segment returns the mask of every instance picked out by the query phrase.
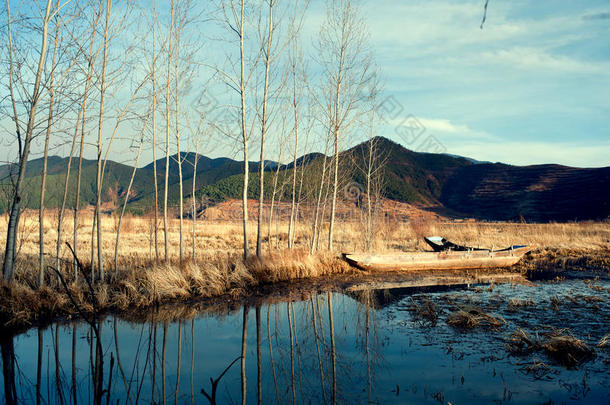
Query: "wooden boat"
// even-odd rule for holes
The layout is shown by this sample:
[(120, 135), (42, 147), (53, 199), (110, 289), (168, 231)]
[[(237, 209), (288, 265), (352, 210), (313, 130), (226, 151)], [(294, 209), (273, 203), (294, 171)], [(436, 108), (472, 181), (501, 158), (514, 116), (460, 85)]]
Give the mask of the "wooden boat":
[(437, 236), (430, 236), (428, 237), (424, 237), (424, 241), (436, 252), (447, 251), (489, 251), (489, 249), (480, 248), (476, 248), (462, 245), (456, 244), (444, 238)]
[(352, 254), (344, 252), (343, 257), (351, 265), (365, 270), (376, 271), (405, 271), (475, 269), (506, 267), (516, 264), (531, 248), (524, 245), (515, 245), (505, 249), (497, 250), (481, 250), (426, 252), (414, 252), (379, 254), (358, 253)]

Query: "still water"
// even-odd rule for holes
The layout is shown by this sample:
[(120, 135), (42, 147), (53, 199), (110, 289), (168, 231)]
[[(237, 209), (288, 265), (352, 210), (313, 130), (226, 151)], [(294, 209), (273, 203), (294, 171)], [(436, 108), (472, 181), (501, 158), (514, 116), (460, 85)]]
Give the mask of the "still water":
[[(519, 404), (570, 403), (610, 404), (610, 348), (595, 348), (596, 357), (570, 370), (537, 353), (521, 356), (511, 355), (505, 345), (510, 333), (521, 327), (533, 336), (549, 327), (568, 328), (592, 348), (610, 331), (610, 282), (599, 282), (594, 285), (580, 281), (567, 281), (562, 283), (537, 283), (532, 286), (516, 285), (439, 287), (423, 289), (408, 288), (337, 293), (318, 293), (302, 301), (262, 300), (259, 304), (231, 310), (198, 311), (195, 315), (186, 308), (167, 308), (139, 315), (143, 320), (131, 321), (107, 316), (96, 323), (76, 322), (59, 324), (43, 329), (34, 329), (2, 342), (2, 374), (0, 395), (4, 403), (60, 404), (89, 403), (127, 403), (208, 404), (212, 399), (217, 403), (280, 404), (305, 403), (385, 403), (468, 404), (511, 403)], [(451, 311), (464, 304), (478, 306), (506, 321), (506, 325), (493, 330), (480, 328), (465, 331), (452, 328), (445, 321)], [(434, 303), (439, 316), (436, 322), (415, 318), (412, 305), (427, 298)], [(530, 302), (526, 307), (515, 307), (515, 299)], [(533, 373), (531, 364), (544, 364)]]

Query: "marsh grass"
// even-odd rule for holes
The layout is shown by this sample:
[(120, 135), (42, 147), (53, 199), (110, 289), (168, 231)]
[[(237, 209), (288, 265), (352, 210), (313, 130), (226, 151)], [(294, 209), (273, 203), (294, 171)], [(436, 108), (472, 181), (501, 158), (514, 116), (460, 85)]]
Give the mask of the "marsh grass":
[(505, 325), (506, 321), (498, 315), (494, 316), (485, 312), (479, 307), (471, 305), (466, 305), (448, 315), (447, 320), (446, 319), (447, 324), (453, 327), (464, 330), (480, 327), (492, 329), (497, 329)]
[(429, 324), (432, 326), (436, 325), (439, 315), (439, 310), (437, 306), (429, 297), (425, 296), (416, 300), (411, 298), (411, 302), (408, 308), (412, 315), (414, 320), (423, 324)]
[(594, 351), (580, 339), (576, 338), (568, 329), (554, 329), (546, 335), (545, 340), (542, 344), (542, 348), (548, 357), (560, 364), (568, 368), (578, 367), (582, 363), (590, 360), (595, 357)]
[[(580, 339), (576, 338), (569, 329), (558, 329), (552, 328), (548, 331), (543, 333), (541, 337), (537, 335), (534, 337), (530, 336), (527, 332), (519, 328), (511, 334), (504, 344), (512, 355), (523, 356), (536, 352), (544, 352), (548, 358), (561, 365), (567, 368), (575, 368), (595, 357), (595, 352), (584, 342)], [(602, 344), (607, 344), (607, 338), (604, 336), (598, 345)]]
[[(337, 251), (331, 252), (322, 249), (313, 255), (308, 254), (312, 228), (302, 220), (296, 229), (295, 249), (289, 250), (284, 236), (288, 230), (288, 221), (278, 222), (263, 248), (264, 256), (260, 259), (253, 257), (243, 260), (241, 249), (242, 243), (241, 224), (237, 221), (199, 220), (195, 237), (195, 257), (191, 257), (193, 238), (188, 219), (183, 236), (186, 258), (179, 264), (179, 220), (173, 217), (168, 224), (169, 256), (165, 259), (163, 249), (163, 229), (159, 227), (158, 240), (160, 258), (156, 257), (154, 243), (154, 222), (151, 217), (126, 215), (123, 220), (117, 258), (118, 267), (114, 268), (115, 240), (118, 223), (116, 216), (104, 214), (102, 218), (104, 262), (107, 273), (106, 281), (95, 283), (95, 293), (103, 311), (138, 309), (165, 302), (224, 296), (230, 298), (242, 297), (258, 285), (345, 273), (355, 271), (338, 257), (337, 252), (363, 251), (362, 225), (357, 221), (339, 223), (335, 236)], [(461, 223), (430, 219), (408, 223), (381, 218), (372, 247), (374, 252), (396, 252), (428, 249), (420, 237), (426, 234), (436, 234), (461, 243), (475, 246), (500, 247), (519, 242), (538, 246), (515, 270), (527, 272), (531, 269), (574, 266), (579, 269), (596, 268), (610, 268), (607, 252), (610, 247), (610, 228), (604, 223), (529, 224), (465, 222)], [(14, 283), (0, 282), (0, 324), (7, 326), (28, 325), (48, 318), (76, 315), (75, 310), (54, 272), (48, 269), (45, 275), (45, 288), (37, 288), (38, 258), (38, 214), (34, 211), (25, 211), (20, 222), (19, 253)], [(59, 269), (82, 310), (92, 311), (90, 294), (86, 291), (82, 276), (75, 278), (72, 255), (63, 242), (72, 242), (73, 222), (66, 218), (62, 227), (62, 239)], [(86, 268), (90, 267), (92, 211), (84, 209), (79, 216), (77, 255)], [(55, 266), (55, 249), (57, 238), (57, 211), (48, 209), (45, 224), (45, 238), (46, 266)], [(492, 326), (496, 323), (477, 312), (462, 311), (454, 324), (488, 324)], [(424, 305), (422, 316), (431, 320), (433, 311)], [(255, 244), (255, 227), (251, 227), (248, 237), (251, 245)], [(7, 215), (0, 216), (0, 230), (7, 227)], [(5, 246), (5, 232), (0, 234), (0, 245)]]

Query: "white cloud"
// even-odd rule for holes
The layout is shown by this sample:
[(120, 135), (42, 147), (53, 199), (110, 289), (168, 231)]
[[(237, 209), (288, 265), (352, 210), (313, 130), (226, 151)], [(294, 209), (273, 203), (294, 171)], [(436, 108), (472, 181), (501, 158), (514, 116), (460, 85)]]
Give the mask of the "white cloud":
[(439, 132), (452, 133), (463, 132), (473, 132), (468, 126), (456, 124), (447, 119), (434, 119), (422, 118), (419, 120), (428, 131)]
[(444, 138), (457, 139), (482, 140), (492, 141), (498, 139), (497, 137), (484, 131), (476, 130), (471, 128), (467, 125), (450, 121), (452, 120), (441, 118), (435, 118), (415, 117), (411, 115), (392, 120), (388, 124), (390, 131), (401, 132), (395, 128), (406, 127), (410, 127), (415, 126), (419, 128), (419, 131), (424, 132), (429, 135), (438, 135)]
[(518, 68), (531, 70), (534, 69), (548, 73), (551, 71), (568, 72), (587, 73), (600, 73), (607, 74), (608, 70), (608, 66), (599, 62), (593, 63), (580, 60), (561, 55), (553, 55), (542, 49), (529, 47), (514, 47), (509, 49), (501, 49), (496, 51), (483, 53), (481, 57), (489, 63), (505, 65)]

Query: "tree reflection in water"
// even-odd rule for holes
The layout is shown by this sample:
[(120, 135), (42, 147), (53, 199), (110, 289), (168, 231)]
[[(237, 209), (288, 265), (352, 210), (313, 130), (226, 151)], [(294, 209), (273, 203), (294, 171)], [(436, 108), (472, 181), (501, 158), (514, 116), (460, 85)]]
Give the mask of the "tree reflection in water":
[[(148, 313), (145, 320), (127, 320), (111, 317), (89, 319), (87, 323), (56, 324), (48, 328), (33, 329), (25, 334), (1, 339), (3, 396), (5, 403), (67, 404), (234, 403), (250, 404), (388, 402), (399, 393), (402, 400), (448, 397), (444, 390), (450, 389), (467, 399), (483, 380), (489, 390), (496, 384), (496, 364), (486, 363), (474, 368), (481, 356), (476, 350), (471, 358), (455, 352), (458, 348), (447, 349), (446, 343), (431, 344), (438, 335), (479, 342), (482, 336), (458, 334), (444, 323), (429, 329), (410, 323), (410, 316), (401, 300), (408, 292), (395, 290), (391, 293), (365, 290), (347, 295), (335, 293), (312, 294), (299, 301), (276, 297), (253, 302), (240, 308), (181, 306), (162, 307)], [(530, 384), (526, 375), (504, 372), (500, 393), (510, 384)], [(472, 387), (446, 382), (459, 381), (464, 372), (471, 373)], [(508, 356), (504, 364), (497, 367), (513, 367)], [(421, 369), (438, 370), (438, 373), (424, 374)], [(248, 326), (256, 332), (248, 335)], [(596, 394), (588, 391), (581, 396)], [(478, 342), (469, 345), (476, 349)]]

